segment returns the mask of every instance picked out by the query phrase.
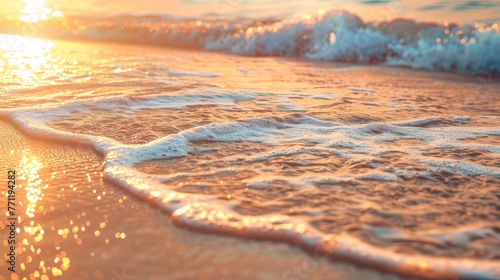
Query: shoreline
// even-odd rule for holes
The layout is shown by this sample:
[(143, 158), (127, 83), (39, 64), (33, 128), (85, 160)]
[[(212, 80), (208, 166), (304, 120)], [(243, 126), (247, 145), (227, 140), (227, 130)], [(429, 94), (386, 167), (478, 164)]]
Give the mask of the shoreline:
[[(36, 168), (40, 184), (20, 182), (18, 201), (27, 200), (31, 202), (18, 210), (20, 216), (17, 253), (17, 279), (39, 275), (47, 275), (51, 279), (60, 273), (61, 279), (111, 279), (123, 273), (136, 279), (161, 279), (167, 275), (170, 279), (207, 279), (213, 277), (228, 279), (236, 277), (243, 279), (321, 279), (334, 277), (341, 279), (399, 279), (398, 277), (347, 264), (321, 260), (317, 262), (311, 254), (282, 242), (264, 241), (213, 234), (204, 234), (176, 227), (160, 209), (143, 202), (116, 186), (102, 180), (100, 172), (101, 158), (82, 147), (44, 141), (37, 141), (2, 120), (0, 124), (0, 133), (10, 139), (1, 145), (2, 155), (8, 155), (12, 166), (19, 170), (19, 165), (14, 163), (22, 157), (42, 165)], [(33, 200), (27, 192), (31, 193), (39, 189), (42, 195)], [(3, 259), (0, 263), (0, 269), (7, 269), (7, 264)], [(29, 205), (33, 217), (27, 217), (25, 212)], [(2, 240), (6, 240), (3, 233), (5, 224), (1, 222)]]
[[(291, 188), (295, 182), (276, 180), (272, 194), (257, 190), (246, 191), (242, 177), (230, 174), (211, 176), (206, 183), (223, 179), (209, 193), (243, 202), (255, 199), (256, 203), (235, 211), (250, 217), (256, 213), (279, 213), (286, 215), (297, 206), (305, 218), (314, 216), (303, 205), (324, 211), (314, 226), (333, 237), (357, 223), (351, 218), (339, 228), (337, 223), (344, 215), (363, 216), (362, 224), (384, 223), (386, 219), (362, 210), (371, 201), (381, 210), (388, 201), (395, 203), (393, 208), (411, 226), (415, 219), (404, 211), (416, 211), (415, 197), (395, 183), (375, 183), (385, 178), (371, 175), (391, 173), (428, 169), (424, 162), (436, 164), (431, 169), (439, 180), (445, 169), (458, 176), (449, 184), (432, 184), (448, 194), (461, 179), (470, 188), (482, 183), (473, 174), (496, 174), (494, 146), (478, 146), (498, 143), (492, 126), (498, 122), (494, 105), (497, 82), (457, 76), (375, 66), (340, 69), (282, 59), (262, 59), (257, 69), (253, 64), (260, 59), (234, 56), (223, 63), (225, 56), (208, 54), (205, 59), (194, 58), (194, 53), (132, 46), (76, 44), (60, 41), (53, 46), (54, 56), (69, 59), (74, 55), (79, 66), (65, 65), (64, 70), (96, 69), (97, 73), (83, 73), (84, 81), (72, 88), (66, 79), (54, 85), (43, 84), (50, 76), (43, 76), (30, 88), (6, 94), (6, 109), (0, 109), (0, 118), (8, 119), (3, 136), (8, 139), (2, 147), (6, 159), (23, 166), (26, 177), (33, 173), (32, 186), (24, 194), (34, 216), (22, 223), (22, 251), (35, 253), (24, 260), (24, 268), (35, 276), (44, 273), (82, 278), (112, 277), (112, 272), (99, 269), (100, 276), (94, 275), (103, 261), (112, 265), (125, 263), (143, 278), (190, 273), (196, 278), (207, 275), (205, 269), (215, 269), (209, 277), (234, 276), (253, 279), (255, 271), (266, 270), (264, 278), (319, 279), (324, 275), (345, 279), (370, 279), (382, 276), (366, 267), (417, 277), (423, 277), (421, 263), (434, 278), (442, 263), (418, 254), (420, 246), (410, 245), (409, 267), (397, 257), (366, 249), (355, 242), (342, 243), (333, 260), (322, 263), (321, 270), (313, 251), (319, 248), (307, 238), (297, 241), (282, 231), (270, 238), (260, 234), (258, 227), (228, 228), (210, 219), (205, 224), (215, 226), (213, 230), (204, 228), (203, 220), (190, 219), (191, 215), (170, 215), (169, 205), (178, 210), (178, 202), (166, 192), (207, 194), (207, 189), (194, 185), (211, 165), (217, 165), (216, 172), (223, 170), (234, 154), (245, 153), (249, 160), (242, 170), (261, 171), (254, 177), (262, 181), (272, 166), (277, 179), (298, 174), (281, 169), (284, 165), (297, 167), (301, 173), (326, 178), (317, 173), (335, 171), (346, 162), (330, 158), (340, 151), (355, 156), (352, 143), (338, 142), (338, 138), (360, 135), (356, 142), (363, 152), (378, 158), (376, 166), (369, 155), (360, 167), (347, 165), (347, 172), (360, 187), (345, 187), (349, 196), (361, 196), (356, 200), (343, 201), (346, 193), (330, 192), (321, 185), (305, 196)], [(303, 124), (312, 131), (310, 143), (293, 142), (292, 149), (306, 149), (307, 161), (272, 156), (269, 150), (262, 149), (272, 160), (265, 164), (251, 162), (253, 155), (261, 149), (259, 145), (240, 146), (237, 136), (226, 146), (193, 142), (193, 148), (211, 148), (215, 151), (178, 159), (173, 156), (181, 150), (167, 137), (197, 128), (217, 135), (218, 128), (235, 132), (246, 136), (275, 122), (293, 127), (282, 133), (278, 129), (265, 133), (268, 145), (285, 138), (293, 139)], [(147, 171), (114, 177), (113, 172), (103, 171), (103, 154), (123, 150), (125, 155), (134, 150)], [(451, 209), (442, 213), (439, 223), (425, 210), (418, 216), (423, 222), (422, 231), (408, 234), (418, 240), (429, 226), (446, 226), (434, 239), (439, 245), (441, 236), (462, 232), (449, 228), (448, 218), (462, 212), (458, 201), (446, 200)], [(481, 259), (469, 270), (466, 256), (453, 252), (451, 273), (459, 271), (463, 277), (473, 278), (470, 271), (482, 273)], [(321, 123), (318, 128), (340, 125), (345, 128), (327, 138), (335, 145), (326, 147), (329, 155), (315, 153), (310, 144), (326, 140), (313, 121)], [(190, 187), (177, 191), (181, 179), (173, 179), (167, 187), (161, 185), (162, 176), (182, 172), (195, 172), (188, 176)], [(429, 210), (442, 208), (442, 204), (432, 189), (416, 196)], [(484, 203), (481, 190), (460, 193), (465, 204), (480, 209)], [(74, 247), (81, 248), (90, 243), (84, 254), (72, 250), (70, 258), (85, 261), (75, 273), (62, 260), (70, 261), (68, 247)], [(56, 270), (39, 257), (41, 271), (32, 264), (35, 256), (55, 249), (64, 251), (51, 257)], [(491, 215), (483, 218), (487, 222), (495, 222), (494, 178), (485, 184), (492, 192), (489, 198)], [(109, 65), (111, 47), (130, 56)], [(206, 246), (206, 239), (215, 244), (202, 253), (203, 263), (186, 269)], [(478, 230), (473, 222), (483, 219), (482, 213), (475, 211), (463, 222)], [(135, 178), (148, 181), (150, 176), (157, 176), (159, 184), (134, 185)], [(394, 160), (407, 153), (421, 156), (424, 163), (415, 160)], [(136, 161), (132, 152), (130, 158), (124, 157), (124, 170)], [(328, 166), (332, 169), (312, 170), (308, 162)], [(268, 200), (274, 201), (272, 211), (260, 211)], [(454, 246), (445, 246), (437, 253), (449, 255)], [(222, 258), (230, 268), (218, 267), (215, 258)], [(457, 141), (449, 152), (439, 144)], [(470, 255), (475, 250), (467, 245), (457, 247)], [(321, 204), (306, 201), (308, 197), (322, 197)], [(409, 181), (416, 191), (421, 189), (421, 181)], [(479, 164), (481, 170), (470, 169), (469, 161)], [(397, 230), (402, 223), (394, 218), (390, 222)], [(446, 137), (439, 132), (440, 126), (454, 137)], [(395, 191), (404, 200), (395, 200), (389, 190)], [(48, 239), (55, 245), (36, 248)], [(252, 256), (244, 261), (227, 259), (228, 255), (236, 258)], [(376, 154), (375, 150), (393, 153), (387, 157)], [(372, 277), (361, 276), (365, 270), (378, 276)], [(337, 264), (335, 260), (356, 264), (360, 266)], [(460, 170), (452, 169), (457, 160), (462, 166)], [(373, 228), (355, 234), (376, 233)], [(254, 243), (258, 236), (267, 239), (262, 243)], [(373, 192), (373, 182), (383, 191)], [(182, 260), (162, 260), (173, 255), (177, 258)], [(348, 256), (351, 252), (358, 253), (354, 260)], [(285, 193), (296, 200), (290, 204)], [(206, 140), (199, 131), (190, 131)], [(397, 247), (398, 239), (389, 237)], [(157, 191), (148, 193), (148, 185)], [(150, 238), (162, 241), (152, 244)], [(44, 105), (55, 110), (42, 110)], [(304, 73), (313, 73), (304, 80)], [(289, 152), (289, 147), (277, 145)], [(161, 61), (173, 60), (172, 65)], [(423, 146), (429, 153), (421, 152)]]

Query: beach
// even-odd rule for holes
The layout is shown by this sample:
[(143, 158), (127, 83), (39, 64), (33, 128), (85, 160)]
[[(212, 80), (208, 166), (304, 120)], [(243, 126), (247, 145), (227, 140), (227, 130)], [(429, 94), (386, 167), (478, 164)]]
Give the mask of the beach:
[[(201, 22), (175, 23), (158, 32), (151, 23), (131, 25), (127, 16), (127, 25), (78, 21), (61, 26), (70, 31), (67, 40), (54, 39), (54, 30), (62, 31), (49, 24), (38, 27), (49, 32), (46, 39), (15, 35), (0, 35), (2, 50), (2, 105), (0, 111), (1, 152), (4, 169), (16, 172), (16, 210), (1, 222), (2, 252), (9, 249), (9, 217), (16, 217), (16, 273), (0, 279), (224, 279), (495, 279), (499, 276), (500, 120), (500, 88), (493, 54), (457, 57), (457, 53), (473, 51), (474, 41), (420, 49), (424, 42), (438, 42), (428, 35), (411, 47), (384, 33), (370, 35), (374, 43), (345, 53), (347, 60), (325, 59), (333, 49), (302, 46), (315, 32), (302, 36), (307, 24), (284, 21), (278, 29), (275, 22), (254, 36), (248, 27), (214, 27)], [(352, 19), (348, 13), (333, 12), (324, 14), (313, 27), (334, 23), (343, 28), (342, 22)], [(481, 32), (472, 33), (481, 50), (498, 37), (492, 24)], [(328, 45), (368, 33), (349, 27), (336, 35), (327, 34)], [(272, 43), (296, 24), (301, 36), (282, 39), (279, 51)], [(160, 45), (157, 41), (182, 35), (179, 45)], [(10, 264), (8, 254), (0, 262), (3, 276)], [(2, 196), (7, 196), (9, 183), (2, 177)], [(213, 43), (214, 35), (231, 34)], [(191, 40), (197, 41), (193, 48), (183, 47)], [(390, 53), (378, 46), (391, 45)], [(363, 28), (355, 18), (355, 28)]]
[[(21, 279), (25, 278), (52, 279), (57, 276), (66, 279), (163, 279), (167, 276), (171, 279), (271, 279), (280, 279), (288, 272), (299, 273), (311, 279), (325, 279), (325, 275), (347, 279), (399, 279), (395, 275), (384, 274), (342, 263), (333, 263), (285, 244), (198, 233), (175, 227), (161, 210), (138, 199), (114, 185), (102, 181), (102, 157), (82, 147), (32, 138), (16, 130), (10, 123), (2, 121), (0, 128), (2, 138), (1, 155), (6, 169), (14, 169), (18, 172), (35, 171), (31, 180), (20, 180), (17, 196), (19, 201), (30, 201), (17, 209), (20, 217), (20, 231), (16, 237), (20, 244), (17, 249), (17, 273), (10, 275), (3, 274), (0, 279)], [(1, 222), (2, 240), (6, 240), (6, 221)], [(9, 265), (3, 258), (0, 263), (2, 271)], [(7, 243), (2, 241), (2, 252), (7, 249)], [(29, 217), (24, 213), (32, 213)]]

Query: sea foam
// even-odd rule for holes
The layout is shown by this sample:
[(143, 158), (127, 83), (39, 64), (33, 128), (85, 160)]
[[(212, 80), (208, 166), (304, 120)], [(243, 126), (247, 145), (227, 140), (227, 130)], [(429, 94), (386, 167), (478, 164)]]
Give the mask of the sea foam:
[[(348, 182), (353, 186), (357, 185), (359, 180), (403, 182), (405, 176), (428, 176), (430, 172), (438, 173), (442, 170), (459, 174), (500, 177), (500, 169), (460, 160), (440, 160), (424, 153), (442, 147), (444, 142), (449, 147), (465, 148), (471, 144), (462, 143), (460, 139), (474, 139), (478, 137), (497, 135), (497, 131), (489, 128), (447, 126), (445, 121), (452, 121), (458, 118), (431, 117), (395, 122), (379, 122), (364, 124), (345, 124), (304, 114), (294, 114), (284, 117), (259, 117), (226, 123), (212, 123), (191, 128), (159, 138), (146, 144), (124, 144), (107, 137), (73, 133), (52, 128), (49, 122), (62, 118), (70, 117), (76, 111), (85, 112), (97, 108), (112, 110), (125, 107), (137, 110), (148, 108), (168, 108), (182, 110), (188, 105), (206, 103), (236, 105), (236, 101), (256, 98), (258, 94), (235, 95), (222, 93), (209, 96), (205, 95), (189, 94), (173, 98), (168, 96), (153, 96), (135, 99), (125, 97), (72, 102), (51, 108), (2, 110), (0, 114), (9, 118), (24, 131), (35, 136), (89, 144), (105, 156), (104, 177), (141, 198), (171, 213), (173, 221), (178, 225), (201, 231), (289, 242), (326, 256), (405, 275), (435, 279), (451, 278), (470, 279), (497, 279), (500, 275), (498, 262), (491, 260), (458, 259), (399, 253), (381, 248), (344, 233), (332, 234), (318, 230), (299, 218), (280, 214), (245, 215), (233, 210), (238, 205), (237, 200), (226, 201), (209, 194), (179, 192), (169, 188), (168, 181), (181, 176), (202, 176), (227, 172), (228, 168), (214, 169), (210, 171), (164, 175), (148, 174), (136, 168), (137, 164), (147, 161), (189, 157), (197, 153), (195, 146), (197, 142), (222, 143), (253, 142), (269, 146), (266, 150), (249, 156), (234, 155), (225, 159), (234, 163), (233, 171), (238, 172), (245, 169), (236, 163), (251, 164), (264, 161), (270, 161), (283, 156), (305, 156), (301, 164), (308, 167), (308, 156), (317, 153), (326, 153), (333, 157), (355, 162), (360, 159), (378, 158), (389, 153), (405, 153), (410, 163), (425, 163), (428, 169), (423, 171), (401, 168), (382, 172), (360, 169), (358, 173), (332, 174), (321, 172), (313, 176), (288, 177), (279, 175), (254, 177), (247, 180), (248, 186), (255, 189), (271, 188), (272, 182), (278, 181), (299, 190), (305, 190), (318, 184), (335, 184), (339, 182)], [(413, 139), (421, 141), (421, 145), (411, 146), (383, 145), (403, 139)], [(488, 152), (497, 151), (498, 147), (478, 145), (474, 147)], [(305, 140), (309, 144), (301, 147), (291, 147), (287, 144)]]

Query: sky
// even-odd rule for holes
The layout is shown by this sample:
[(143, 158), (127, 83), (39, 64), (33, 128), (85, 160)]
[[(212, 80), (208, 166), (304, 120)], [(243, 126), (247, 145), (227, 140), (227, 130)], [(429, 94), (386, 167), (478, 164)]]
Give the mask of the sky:
[(318, 9), (327, 8), (334, 8), (345, 9), (359, 15), (366, 21), (380, 21), (400, 17), (411, 18), (421, 21), (444, 21), (467, 22), (488, 20), (493, 21), (500, 21), (500, 0), (477, 1), (471, 0), (418, 0), (302, 0), (175, 0), (171, 1), (165, 0), (88, 0), (84, 1), (68, 0), (0, 0), (0, 13), (18, 15), (25, 5), (24, 1), (30, 1), (34, 3), (45, 3), (45, 7), (55, 10), (61, 10), (64, 15), (102, 15), (129, 14), (167, 14), (182, 17), (202, 18), (205, 14), (215, 14), (222, 18), (232, 18), (236, 17), (259, 18), (273, 17), (278, 18), (308, 13), (315, 13)]

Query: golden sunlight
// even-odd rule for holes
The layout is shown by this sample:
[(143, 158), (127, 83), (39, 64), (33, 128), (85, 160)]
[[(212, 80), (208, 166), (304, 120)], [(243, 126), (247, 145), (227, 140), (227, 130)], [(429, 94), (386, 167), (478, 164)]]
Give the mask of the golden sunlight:
[(45, 6), (46, 4), (46, 0), (23, 0), (25, 7), (21, 10), (22, 16), (21, 14), (20, 20), (32, 23), (41, 21), (46, 19), (50, 16), (54, 17), (58, 17), (62, 15), (62, 12), (58, 10), (53, 11), (53, 10)]
[(50, 41), (41, 39), (22, 36), (0, 35), (0, 48), (2, 52), (0, 56), (0, 79), (8, 80), (12, 83), (27, 85), (36, 85), (46, 80), (46, 78), (56, 74), (61, 70), (53, 63), (52, 49), (55, 45)]
[(24, 155), (20, 163), (20, 178), (28, 184), (24, 186), (26, 193), (27, 202), (26, 209), (26, 215), (33, 219), (38, 201), (42, 200), (44, 195), (43, 190), (49, 186), (47, 184), (43, 185), (41, 184), (42, 180), (38, 174), (38, 170), (43, 167), (42, 165), (34, 156), (28, 155), (26, 151), (24, 151)]

